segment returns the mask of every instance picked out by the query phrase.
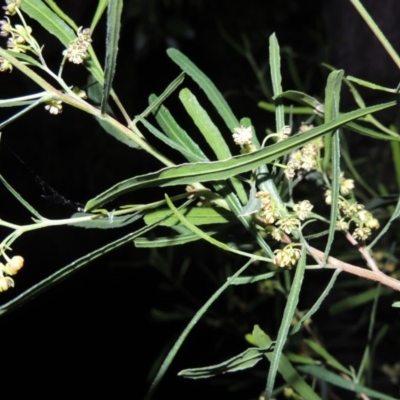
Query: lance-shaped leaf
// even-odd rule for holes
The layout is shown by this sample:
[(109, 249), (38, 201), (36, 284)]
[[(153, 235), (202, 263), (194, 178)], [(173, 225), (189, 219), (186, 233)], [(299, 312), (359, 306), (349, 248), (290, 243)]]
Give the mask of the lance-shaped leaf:
[(159, 187), (187, 184), (195, 182), (201, 182), (225, 180), (236, 175), (247, 172), (264, 164), (273, 162), (274, 160), (339, 127), (353, 120), (373, 112), (379, 111), (389, 107), (395, 106), (396, 102), (391, 102), (358, 110), (343, 114), (327, 123), (312, 129), (304, 133), (293, 136), (282, 142), (277, 143), (252, 153), (233, 157), (222, 161), (186, 164), (162, 169), (156, 172), (134, 177), (120, 182), (91, 200), (86, 204), (85, 211), (89, 211), (104, 204), (113, 200), (126, 193), (135, 191), (141, 188), (161, 186)]
[(272, 351), (273, 345), (272, 343), (270, 346), (265, 349), (255, 348), (250, 348), (239, 354), (221, 363), (205, 367), (186, 369), (179, 372), (178, 375), (187, 378), (195, 379), (208, 378), (220, 374), (235, 372), (254, 367), (263, 357), (266, 352)]
[(121, 17), (123, 4), (123, 0), (113, 0), (108, 3), (107, 14), (106, 52), (103, 91), (101, 106), (101, 114), (103, 115), (105, 111), (112, 86), (113, 79), (114, 79), (116, 63), (118, 51), (118, 44), (121, 25)]

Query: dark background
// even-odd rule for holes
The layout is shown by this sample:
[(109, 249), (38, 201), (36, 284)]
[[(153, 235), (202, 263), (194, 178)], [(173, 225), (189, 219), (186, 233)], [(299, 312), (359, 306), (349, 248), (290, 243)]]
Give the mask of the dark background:
[[(177, 305), (185, 307), (189, 317), (216, 290), (218, 282), (210, 280), (203, 268), (224, 269), (224, 259), (211, 245), (198, 243), (187, 248), (177, 248), (158, 255), (129, 245), (98, 260), (28, 304), (2, 317), (0, 323), (3, 340), (3, 363), (7, 384), (6, 391), (16, 396), (26, 393), (26, 384), (31, 395), (58, 398), (58, 392), (96, 396), (109, 391), (113, 398), (142, 398), (148, 385), (149, 372), (170, 347), (188, 321), (187, 316), (167, 323), (152, 317), (151, 309), (173, 311)], [(125, 4), (115, 89), (131, 116), (138, 114), (146, 107), (149, 93), (159, 93), (180, 73), (164, 52), (170, 47), (178, 48), (212, 79), (225, 96), (238, 117), (250, 116), (257, 130), (273, 129), (274, 117), (257, 108), (257, 102), (265, 99), (249, 63), (233, 47), (229, 41), (242, 45), (246, 38), (259, 65), (268, 64), (268, 38), (275, 31), (283, 51), (284, 90), (295, 88), (288, 67), (288, 59), (294, 61), (309, 94), (322, 97), (327, 73), (320, 62), (329, 62), (350, 74), (392, 87), (398, 84), (398, 72), (348, 1), (307, 1), (283, 0), (261, 1), (189, 0), (185, 1), (127, 0)], [(65, 107), (61, 116), (52, 116), (40, 107), (3, 130), (2, 140), (38, 175), (67, 198), (83, 203), (120, 180), (162, 167), (143, 152), (127, 148), (103, 132), (92, 118)], [(266, 314), (281, 300), (270, 297), (260, 302), (258, 314), (242, 311), (246, 300), (254, 301), (254, 292), (243, 290), (236, 295), (228, 294), (215, 306), (215, 315), (199, 325), (188, 339), (155, 398), (169, 396), (177, 399), (213, 393), (214, 398), (255, 399), (263, 389), (266, 364), (261, 365), (258, 376), (248, 373), (207, 381), (194, 382), (175, 377), (182, 368), (216, 363), (241, 351), (247, 346), (242, 337), (256, 323), (276, 329), (280, 316)], [(91, 231), (63, 226), (26, 234), (13, 245), (13, 253), (25, 257), (26, 266), (16, 278), (16, 288), (2, 295), (2, 304), (75, 259), (129, 232), (129, 227), (114, 231)], [(4, 146), (0, 146), (0, 172), (14, 188), (48, 218), (67, 218), (74, 210), (45, 201), (42, 189), (29, 172)], [(352, 317), (335, 318), (322, 316), (328, 348), (347, 365), (353, 363), (357, 367), (366, 339), (366, 325), (352, 326)], [(365, 2), (394, 45), (398, 45), (400, 8), (397, 0), (387, 0), (384, 7), (376, 7), (374, 1)], [(1, 98), (34, 93), (38, 88), (16, 72), (0, 75)], [(89, 26), (96, 1), (64, 1), (56, 2), (81, 26)], [(1, 189), (2, 219), (16, 223), (28, 223), (30, 216), (6, 190)], [(36, 40), (45, 45), (44, 56), (56, 70), (63, 49), (32, 21)], [(64, 77), (68, 83), (83, 86), (87, 77), (84, 68), (67, 64)], [(95, 32), (93, 44), (101, 60), (104, 54), (104, 20)], [(191, 261), (187, 280), (180, 286), (174, 283), (174, 275), (189, 256)], [(379, 357), (386, 362), (395, 362), (400, 352), (383, 347)], [(377, 369), (377, 387), (388, 392), (395, 389)], [(147, 192), (124, 198), (127, 203), (146, 202)], [(398, 313), (389, 310), (389, 300), (381, 312), (389, 319), (398, 318)], [(167, 277), (162, 263), (167, 261), (173, 268), (172, 276)], [(327, 277), (310, 275), (311, 281), (323, 284)], [(369, 141), (355, 143), (357, 148), (370, 149)], [(343, 108), (352, 108), (351, 100), (344, 94)], [(372, 104), (385, 99), (367, 95), (367, 100)], [(186, 77), (185, 83), (195, 92), (196, 86)], [(232, 389), (238, 381), (244, 382), (243, 388)], [(178, 105), (171, 100), (170, 106), (179, 113)], [(4, 120), (11, 110), (0, 110)], [(219, 282), (223, 283), (226, 270), (222, 270)], [(385, 119), (393, 121), (396, 115), (384, 115)], [(395, 347), (400, 343), (392, 338)]]

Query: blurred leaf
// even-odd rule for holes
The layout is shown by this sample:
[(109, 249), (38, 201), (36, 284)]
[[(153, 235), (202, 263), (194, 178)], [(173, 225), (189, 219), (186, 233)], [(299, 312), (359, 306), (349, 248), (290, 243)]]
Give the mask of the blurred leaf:
[(325, 359), (327, 363), (339, 371), (340, 371), (347, 375), (351, 376), (351, 371), (347, 368), (345, 367), (316, 341), (309, 339), (304, 339), (304, 341), (312, 350)]
[(389, 288), (383, 287), (380, 290), (378, 286), (374, 288), (370, 289), (363, 292), (355, 295), (349, 296), (330, 307), (329, 312), (332, 315), (337, 315), (359, 306), (363, 305), (372, 301), (373, 301), (378, 291), (381, 296), (386, 295), (393, 293), (393, 290)]
[(335, 374), (321, 366), (313, 365), (307, 365), (298, 367), (299, 370), (304, 373), (309, 374), (314, 377), (322, 380), (333, 385), (343, 388), (356, 393), (361, 394), (372, 397), (376, 399), (383, 400), (396, 400), (395, 398), (386, 395), (380, 392), (376, 391), (357, 383), (348, 380), (336, 374)]
[(361, 86), (366, 87), (370, 89), (382, 91), (391, 93), (396, 94), (399, 92), (398, 88), (389, 88), (378, 85), (361, 79), (351, 76), (347, 76), (348, 80), (357, 84)]

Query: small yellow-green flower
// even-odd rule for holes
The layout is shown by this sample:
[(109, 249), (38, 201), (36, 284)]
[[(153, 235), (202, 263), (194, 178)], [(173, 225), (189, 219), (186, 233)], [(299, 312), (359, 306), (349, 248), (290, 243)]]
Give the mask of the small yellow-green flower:
[(356, 228), (353, 234), (353, 237), (356, 239), (365, 240), (369, 237), (371, 233), (371, 229), (367, 227), (358, 227), (360, 228)]
[(287, 216), (277, 221), (276, 225), (277, 224), (286, 234), (289, 234), (300, 225), (300, 222), (298, 218), (293, 216)]
[(306, 219), (313, 208), (313, 206), (310, 202), (309, 200), (304, 200), (300, 202), (299, 202), (293, 206), (293, 209), (300, 220), (304, 220)]

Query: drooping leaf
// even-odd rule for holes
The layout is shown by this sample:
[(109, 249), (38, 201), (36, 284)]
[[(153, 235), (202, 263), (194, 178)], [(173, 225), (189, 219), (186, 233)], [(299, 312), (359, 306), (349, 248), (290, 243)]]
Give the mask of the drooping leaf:
[(264, 349), (256, 348), (250, 348), (226, 361), (221, 363), (205, 367), (185, 369), (179, 372), (178, 375), (186, 378), (195, 379), (200, 379), (209, 378), (219, 374), (223, 374), (231, 372), (236, 372), (254, 367), (263, 357), (265, 352), (272, 351), (273, 345), (272, 343), (268, 348)]

